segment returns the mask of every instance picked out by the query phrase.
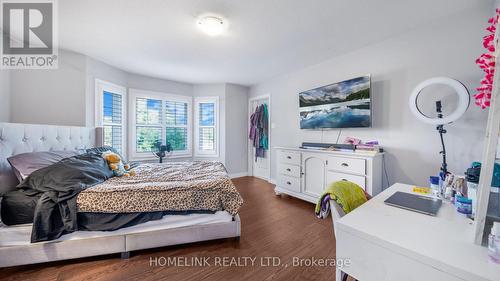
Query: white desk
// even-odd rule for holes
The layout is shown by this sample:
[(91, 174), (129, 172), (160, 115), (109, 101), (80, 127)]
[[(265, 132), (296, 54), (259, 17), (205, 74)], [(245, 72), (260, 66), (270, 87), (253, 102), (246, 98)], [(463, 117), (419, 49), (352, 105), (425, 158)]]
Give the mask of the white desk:
[(475, 245), (473, 241), (473, 229), (472, 222), (464, 216), (456, 212), (454, 206), (448, 202), (444, 202), (436, 217), (426, 215), (386, 205), (382, 202), (396, 191), (411, 192), (413, 186), (401, 184), (395, 184), (335, 223), (337, 258), (350, 258), (352, 264), (341, 270), (360, 281), (411, 281), (455, 281), (459, 280), (482, 281), (500, 281), (500, 265), (488, 262), (487, 248)]

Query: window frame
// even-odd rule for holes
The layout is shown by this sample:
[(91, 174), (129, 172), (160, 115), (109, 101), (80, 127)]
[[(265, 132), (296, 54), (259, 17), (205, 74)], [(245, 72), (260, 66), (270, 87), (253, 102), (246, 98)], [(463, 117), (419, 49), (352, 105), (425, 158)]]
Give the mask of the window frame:
[[(219, 157), (219, 138), (220, 134), (219, 117), (219, 96), (211, 96), (209, 97), (194, 97), (194, 105), (193, 109), (194, 113), (194, 133), (193, 131), (194, 139), (194, 144), (195, 148), (194, 151), (195, 157)], [(199, 122), (199, 110), (200, 104), (205, 103), (214, 103), (214, 126), (201, 126)], [(200, 128), (204, 127), (214, 127), (214, 150), (200, 150), (199, 147), (200, 146), (199, 139)]]
[[(127, 88), (123, 86), (99, 79), (95, 79), (95, 127), (100, 127), (104, 129), (104, 126), (121, 126), (122, 132), (121, 149), (121, 153), (125, 158), (127, 155), (127, 92)], [(103, 103), (104, 91), (119, 95), (120, 95), (122, 99), (121, 109), (122, 111), (122, 118), (121, 123), (108, 123), (104, 122)], [(104, 133), (101, 140), (104, 142)]]
[[(173, 151), (169, 158), (181, 158), (192, 157), (192, 97), (144, 90), (136, 89), (129, 89), (129, 112), (130, 116), (129, 121), (129, 154), (133, 160), (137, 161), (146, 160), (152, 160), (157, 159), (152, 152), (137, 152), (136, 149), (137, 126), (154, 127), (155, 129), (159, 125), (145, 125), (137, 124), (136, 119), (136, 98), (143, 98), (161, 100), (162, 112), (161, 137), (162, 143), (166, 143), (166, 130), (167, 126), (166, 119), (166, 112), (165, 101), (170, 101), (187, 103), (187, 125), (185, 126), (187, 128), (187, 141), (186, 145), (187, 149), (183, 151)], [(184, 127), (184, 126), (176, 126), (179, 127)]]

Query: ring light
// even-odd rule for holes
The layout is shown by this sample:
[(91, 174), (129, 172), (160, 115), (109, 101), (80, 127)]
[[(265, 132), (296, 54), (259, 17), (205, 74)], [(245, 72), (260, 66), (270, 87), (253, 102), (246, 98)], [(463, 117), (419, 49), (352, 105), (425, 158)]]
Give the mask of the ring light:
[[(458, 119), (465, 113), (468, 108), (470, 101), (470, 96), (468, 91), (464, 85), (458, 81), (447, 77), (436, 77), (424, 81), (417, 85), (413, 91), (410, 97), (409, 102), (409, 106), (412, 113), (420, 120), (426, 123), (437, 125), (442, 125), (454, 122)], [(417, 103), (418, 97), (422, 90), (427, 87), (433, 85), (445, 85), (453, 88), (459, 99), (457, 107), (454, 112), (447, 116), (442, 118), (439, 117), (435, 118), (431, 118), (422, 113), (418, 107)]]
[[(440, 137), (442, 148), (440, 152), (442, 156), (441, 174), (441, 178), (443, 181), (448, 173), (446, 158), (446, 150), (443, 136), (446, 132), (444, 125), (454, 122), (462, 116), (466, 111), (470, 102), (470, 97), (468, 91), (464, 85), (458, 81), (447, 77), (436, 77), (424, 81), (417, 85), (410, 96), (409, 105), (411, 112), (420, 120), (427, 123), (435, 125)], [(419, 94), (427, 87), (432, 85), (444, 85), (453, 88), (459, 99), (457, 107), (450, 115), (444, 117), (442, 113), (442, 101), (440, 100), (435, 102), (436, 106), (437, 118), (430, 118), (420, 111), (417, 104)]]

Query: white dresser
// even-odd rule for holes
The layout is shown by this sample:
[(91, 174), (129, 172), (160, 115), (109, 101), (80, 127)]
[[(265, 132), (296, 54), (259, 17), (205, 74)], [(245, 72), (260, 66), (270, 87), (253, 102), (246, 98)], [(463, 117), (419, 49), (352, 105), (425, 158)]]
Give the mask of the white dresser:
[(319, 197), (330, 183), (344, 180), (353, 182), (365, 189), (367, 193), (373, 196), (382, 191), (382, 183), (383, 153), (379, 153), (372, 155), (357, 153), (317, 150), (294, 148), (276, 147), (277, 157), (277, 171), (276, 186), (275, 190), (276, 194), (287, 194), (309, 202), (316, 203)]

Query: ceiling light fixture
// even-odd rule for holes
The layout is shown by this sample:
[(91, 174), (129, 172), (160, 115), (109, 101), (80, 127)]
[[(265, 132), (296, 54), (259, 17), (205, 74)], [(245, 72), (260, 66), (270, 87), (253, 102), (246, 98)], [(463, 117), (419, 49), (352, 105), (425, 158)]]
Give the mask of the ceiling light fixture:
[(197, 25), (200, 29), (202, 31), (206, 34), (210, 36), (214, 36), (221, 35), (225, 30), (227, 26), (227, 23), (221, 18), (216, 16), (210, 15), (206, 16), (203, 16), (199, 17), (197, 21)]

